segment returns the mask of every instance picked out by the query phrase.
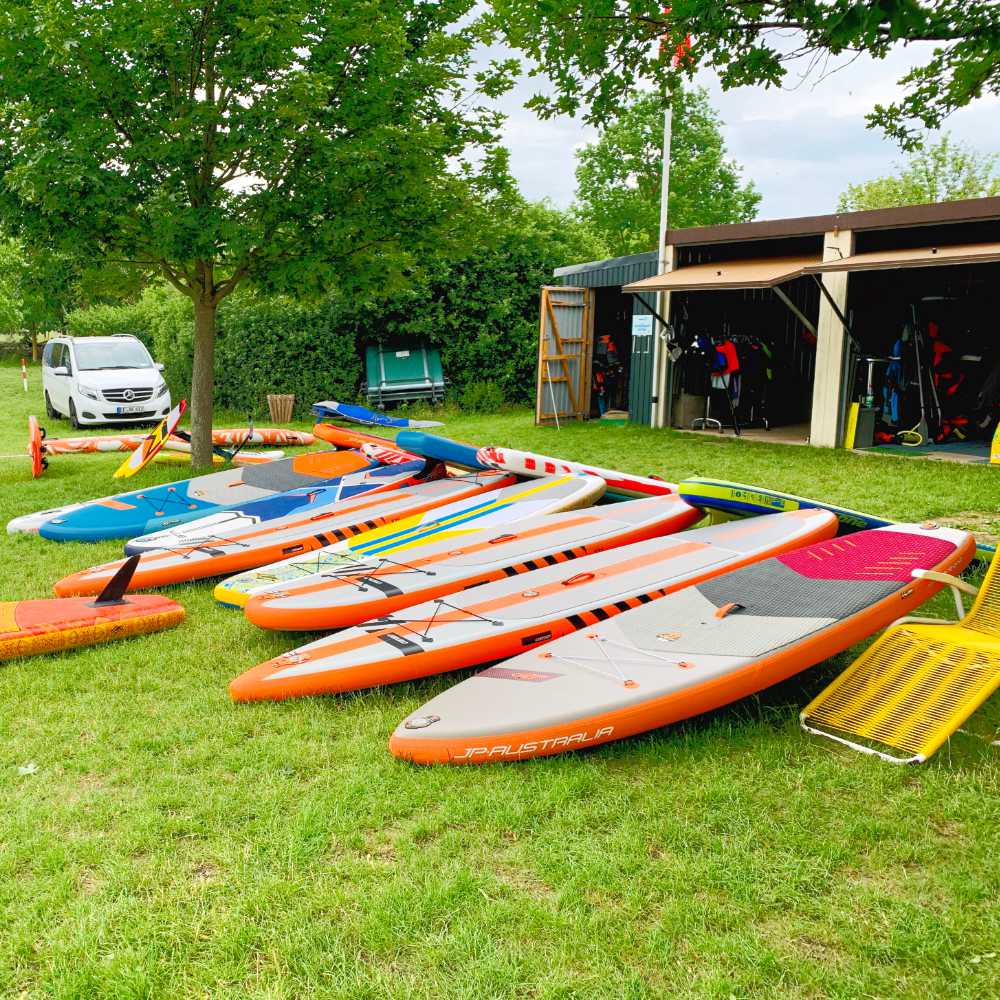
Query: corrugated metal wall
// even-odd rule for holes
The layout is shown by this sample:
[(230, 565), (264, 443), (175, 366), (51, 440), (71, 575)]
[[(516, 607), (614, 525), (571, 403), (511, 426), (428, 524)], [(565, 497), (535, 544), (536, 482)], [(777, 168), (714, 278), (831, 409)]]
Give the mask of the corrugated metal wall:
[[(567, 285), (599, 289), (613, 287), (620, 288), (625, 284), (655, 275), (658, 271), (656, 252), (650, 252), (572, 267), (560, 268), (555, 273), (557, 280)], [(629, 386), (629, 415), (632, 422), (649, 425), (651, 416), (651, 399), (653, 392), (653, 352), (654, 336), (642, 334), (632, 338), (630, 357)], [(633, 298), (633, 315), (648, 315), (650, 311)]]

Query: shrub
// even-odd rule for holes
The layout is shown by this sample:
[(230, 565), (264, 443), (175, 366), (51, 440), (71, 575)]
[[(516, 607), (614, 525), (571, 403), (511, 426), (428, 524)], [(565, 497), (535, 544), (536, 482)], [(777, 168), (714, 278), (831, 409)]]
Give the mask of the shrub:
[(469, 383), (462, 392), (460, 398), (460, 408), (467, 413), (477, 413), (490, 414), (498, 412), (503, 406), (505, 401), (503, 393), (499, 386), (492, 382), (479, 381)]
[[(504, 401), (527, 402), (533, 400), (537, 354), (539, 286), (550, 282), (553, 266), (601, 256), (602, 248), (581, 224), (565, 213), (546, 206), (517, 202), (488, 233), (471, 232), (468, 252), (459, 260), (424, 260), (408, 286), (365, 300), (349, 300), (334, 293), (318, 303), (303, 303), (286, 297), (257, 295), (245, 290), (223, 301), (218, 313), (215, 396), (217, 404), (259, 417), (266, 413), (266, 393), (295, 393), (297, 414), (304, 414), (317, 398), (357, 399), (365, 347), (369, 344), (408, 345), (425, 343), (439, 348), (446, 377), (466, 410), (494, 412)], [(78, 310), (68, 316), (67, 327), (75, 335), (129, 333), (139, 336), (165, 368), (164, 374), (175, 399), (189, 393), (193, 350), (193, 319), (191, 302), (165, 283), (148, 288), (136, 302)]]

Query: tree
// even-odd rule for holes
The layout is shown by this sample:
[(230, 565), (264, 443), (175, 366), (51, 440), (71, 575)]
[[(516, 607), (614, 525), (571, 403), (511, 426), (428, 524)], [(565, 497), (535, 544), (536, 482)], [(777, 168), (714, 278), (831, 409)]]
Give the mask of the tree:
[[(576, 170), (578, 214), (591, 222), (608, 243), (612, 256), (646, 251), (658, 246), (663, 133), (663, 101), (656, 93), (645, 93), (632, 100), (595, 143), (586, 146), (577, 153), (578, 165)], [(708, 93), (702, 88), (678, 89), (673, 96), (672, 150), (668, 217), (673, 228), (747, 221), (754, 217), (761, 197), (752, 183), (741, 184), (739, 167), (727, 157), (719, 118), (709, 102)]]
[[(505, 160), (493, 148), (498, 115), (468, 99), (470, 77), (490, 97), (509, 84), (503, 66), (472, 73), (472, 51), (484, 37), (471, 0), (386, 4), (368, 0), (128, 0), (81, 4), (75, 0), (7, 0), (0, 11), (0, 213), (32, 238), (85, 248), (106, 259), (155, 268), (192, 302), (195, 332), (192, 385), (193, 461), (202, 466), (210, 461), (216, 315), (220, 303), (243, 283), (318, 294), (333, 284), (348, 292), (394, 281), (427, 249), (459, 244), (467, 228), (470, 192), (504, 184)], [(478, 170), (468, 163), (478, 153)]]
[(9, 330), (16, 330), (30, 345), (32, 360), (39, 360), (39, 335), (61, 329), (66, 312), (76, 303), (78, 292), (78, 274), (73, 257), (42, 247), (28, 245), (14, 238), (6, 238), (0, 246), (0, 269), (4, 274), (0, 296), (5, 303), (2, 309), (3, 325)]
[[(724, 88), (750, 85), (779, 86), (792, 63), (804, 63), (806, 74), (828, 72), (828, 57), (863, 53), (880, 60), (897, 45), (916, 41), (933, 43), (924, 63), (902, 78), (903, 97), (891, 105), (876, 105), (867, 119), (909, 147), (918, 144), (917, 125), (936, 130), (949, 114), (985, 94), (1000, 94), (1000, 7), (992, 0), (831, 0), (757, 0), (751, 3), (706, 3), (702, 0), (553, 0), (492, 0), (494, 19), (512, 45), (524, 51), (534, 61), (534, 73), (549, 76), (555, 84), (554, 95), (534, 97), (533, 106), (544, 115), (584, 111), (590, 122), (608, 121), (641, 80), (669, 87), (674, 62), (688, 75), (699, 65), (716, 69)], [(691, 58), (684, 47), (693, 38)]]
[(1000, 175), (996, 171), (998, 155), (980, 152), (967, 145), (955, 142), (945, 134), (937, 143), (911, 155), (906, 164), (900, 165), (898, 174), (849, 185), (838, 200), (838, 211), (852, 211), (948, 201), (1000, 195)]

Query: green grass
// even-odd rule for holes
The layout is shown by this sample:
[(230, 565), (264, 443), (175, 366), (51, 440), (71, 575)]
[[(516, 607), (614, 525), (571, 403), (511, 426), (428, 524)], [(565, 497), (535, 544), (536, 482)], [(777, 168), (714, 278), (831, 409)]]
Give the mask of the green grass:
[[(999, 996), (998, 751), (964, 736), (921, 770), (894, 768), (808, 740), (798, 729), (796, 711), (847, 662), (845, 657), (727, 710), (594, 751), (517, 765), (423, 770), (394, 761), (385, 748), (396, 722), (456, 678), (437, 679), (345, 697), (235, 707), (226, 697), (229, 678), (288, 645), (288, 637), (263, 633), (212, 602), (208, 584), (172, 588), (190, 618), (173, 632), (0, 666), (0, 998), (210, 998), (955, 997)], [(946, 516), (996, 532), (1000, 470), (878, 458), (602, 425), (537, 430), (521, 410), (494, 417), (449, 418), (444, 432), (475, 442), (515, 445), (674, 478), (696, 473), (766, 484), (906, 519)], [(57, 457), (42, 480), (31, 481), (26, 460), (0, 460), (0, 520), (68, 500), (107, 494), (119, 455)], [(74, 545), (1, 535), (0, 600), (43, 595), (63, 574), (120, 553), (117, 544)], [(42, 412), (36, 367), (29, 397), (22, 395), (16, 368), (0, 367), (0, 454), (23, 450), (27, 412)], [(184, 472), (155, 466), (140, 481), (165, 481)], [(50, 435), (69, 434), (68, 425), (49, 420)], [(1000, 722), (994, 703), (979, 724)]]

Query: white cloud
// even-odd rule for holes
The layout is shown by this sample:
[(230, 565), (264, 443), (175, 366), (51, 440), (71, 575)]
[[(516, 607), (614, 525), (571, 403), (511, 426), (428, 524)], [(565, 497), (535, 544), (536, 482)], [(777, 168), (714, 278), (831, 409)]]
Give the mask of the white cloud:
[[(865, 115), (877, 103), (888, 103), (900, 93), (897, 81), (924, 57), (923, 45), (897, 49), (882, 63), (863, 57), (824, 77), (798, 80), (794, 68), (784, 89), (742, 88), (724, 93), (714, 78), (706, 72), (699, 81), (707, 86), (724, 122), (726, 139), (731, 155), (743, 166), (745, 178), (753, 180), (764, 197), (758, 213), (762, 219), (833, 212), (839, 194), (848, 185), (890, 172), (904, 155), (877, 131), (866, 128)], [(568, 205), (574, 196), (574, 150), (597, 135), (594, 130), (569, 117), (543, 122), (523, 107), (524, 100), (547, 87), (541, 78), (523, 81), (499, 103), (509, 117), (503, 138), (511, 153), (511, 168), (527, 198), (548, 198), (560, 205)], [(957, 113), (944, 127), (956, 137), (982, 150), (1000, 153), (1000, 131), (996, 127), (1000, 99), (986, 98)]]

